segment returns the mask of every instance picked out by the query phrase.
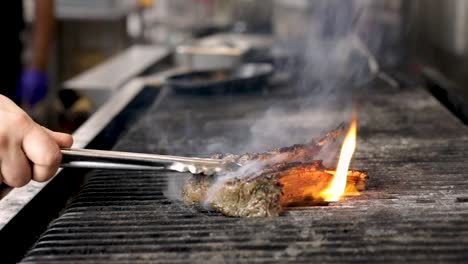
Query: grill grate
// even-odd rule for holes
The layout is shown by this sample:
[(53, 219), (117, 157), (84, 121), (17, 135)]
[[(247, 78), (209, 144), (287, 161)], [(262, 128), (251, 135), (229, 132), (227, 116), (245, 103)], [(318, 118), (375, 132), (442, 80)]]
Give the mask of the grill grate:
[[(466, 262), (468, 258), (468, 179), (466, 175), (468, 147), (467, 129), (421, 89), (368, 95), (359, 115), (359, 143), (353, 167), (369, 170), (368, 191), (357, 197), (350, 197), (326, 207), (305, 208), (288, 211), (282, 217), (265, 219), (243, 219), (226, 217), (201, 207), (187, 206), (177, 199), (176, 191), (186, 175), (180, 174), (117, 171), (92, 171), (80, 192), (57, 219), (53, 221), (24, 259), (23, 263), (129, 263), (159, 262), (163, 263), (258, 262), (292, 262), (296, 263), (327, 262), (374, 263), (378, 261), (451, 262)], [(188, 155), (192, 154), (205, 155), (220, 148), (216, 143), (222, 142), (225, 149), (239, 151), (236, 142), (254, 132), (249, 129), (263, 111), (280, 100), (294, 106), (297, 99), (271, 95), (267, 97), (248, 97), (213, 98), (208, 105), (206, 99), (170, 97), (157, 111), (151, 108), (120, 140), (115, 149), (131, 151), (142, 151)], [(318, 113), (309, 111), (307, 119)]]

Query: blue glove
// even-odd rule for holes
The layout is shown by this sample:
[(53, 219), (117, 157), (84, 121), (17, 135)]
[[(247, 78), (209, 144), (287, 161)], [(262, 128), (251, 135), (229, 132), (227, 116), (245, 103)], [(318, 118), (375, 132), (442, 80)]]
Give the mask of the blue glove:
[(28, 68), (23, 71), (20, 78), (16, 92), (17, 100), (22, 104), (26, 104), (31, 107), (41, 100), (46, 96), (47, 90), (48, 79), (46, 73), (40, 70)]

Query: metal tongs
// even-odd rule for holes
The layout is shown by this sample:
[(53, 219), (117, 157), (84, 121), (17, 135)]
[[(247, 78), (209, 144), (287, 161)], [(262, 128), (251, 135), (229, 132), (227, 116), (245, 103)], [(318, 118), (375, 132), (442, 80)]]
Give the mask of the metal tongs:
[(61, 149), (62, 155), (61, 168), (80, 168), (103, 169), (141, 170), (165, 170), (181, 172), (189, 172), (193, 174), (201, 174), (210, 175), (228, 170), (234, 170), (240, 166), (238, 163), (226, 162), (220, 159), (203, 158), (161, 155), (138, 153), (88, 149), (73, 149), (65, 148)]

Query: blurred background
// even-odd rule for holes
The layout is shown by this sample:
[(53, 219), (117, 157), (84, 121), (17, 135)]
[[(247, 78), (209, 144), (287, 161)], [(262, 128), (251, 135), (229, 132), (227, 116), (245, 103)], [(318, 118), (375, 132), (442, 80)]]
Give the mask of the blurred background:
[[(340, 40), (346, 38), (348, 32), (355, 32), (366, 50), (365, 54), (377, 62), (380, 68), (388, 72), (414, 61), (432, 65), (461, 85), (467, 82), (466, 71), (468, 1), (460, 0), (439, 1), (435, 0), (361, 0), (343, 1), (337, 0), (325, 1), (287, 0), (77, 0), (55, 0), (53, 36), (47, 61), (48, 90), (46, 98), (28, 110), (38, 121), (58, 130), (72, 132), (130, 79), (177, 65), (187, 66), (187, 60), (174, 55), (178, 51), (182, 54), (187, 50), (184, 46), (198, 42), (244, 48), (258, 61), (273, 57), (276, 63), (275, 67), (297, 75), (316, 67), (316, 61), (320, 61), (323, 54), (334, 54), (334, 49), (341, 50)], [(27, 65), (33, 58), (32, 49), (35, 14), (35, 6), (40, 0), (23, 0), (23, 11), (25, 26), (21, 36), (24, 46), (22, 57), (23, 65)], [(323, 71), (318, 71), (319, 75), (328, 72), (325, 67)], [(353, 67), (360, 71), (359, 76), (363, 79), (361, 68)], [(310, 82), (306, 80), (302, 86), (310, 86)], [(336, 67), (335, 63), (330, 63), (329, 67)], [(324, 52), (309, 52), (317, 49)], [(295, 68), (294, 64), (305, 67)]]

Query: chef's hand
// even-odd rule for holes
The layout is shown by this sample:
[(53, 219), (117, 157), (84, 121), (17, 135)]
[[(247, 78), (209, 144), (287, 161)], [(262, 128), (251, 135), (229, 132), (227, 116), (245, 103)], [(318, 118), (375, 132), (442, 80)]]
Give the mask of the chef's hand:
[(5, 96), (0, 95), (0, 183), (3, 182), (13, 187), (21, 187), (28, 183), (31, 179), (40, 182), (45, 181), (52, 177), (58, 168), (62, 157), (60, 151), (60, 147), (71, 147), (73, 140), (70, 135), (51, 131), (37, 124), (21, 109)]
[(29, 68), (22, 71), (21, 75), (16, 92), (17, 99), (20, 103), (28, 107), (32, 107), (46, 96), (47, 90), (47, 86), (48, 82), (46, 73), (44, 71), (37, 69)]

